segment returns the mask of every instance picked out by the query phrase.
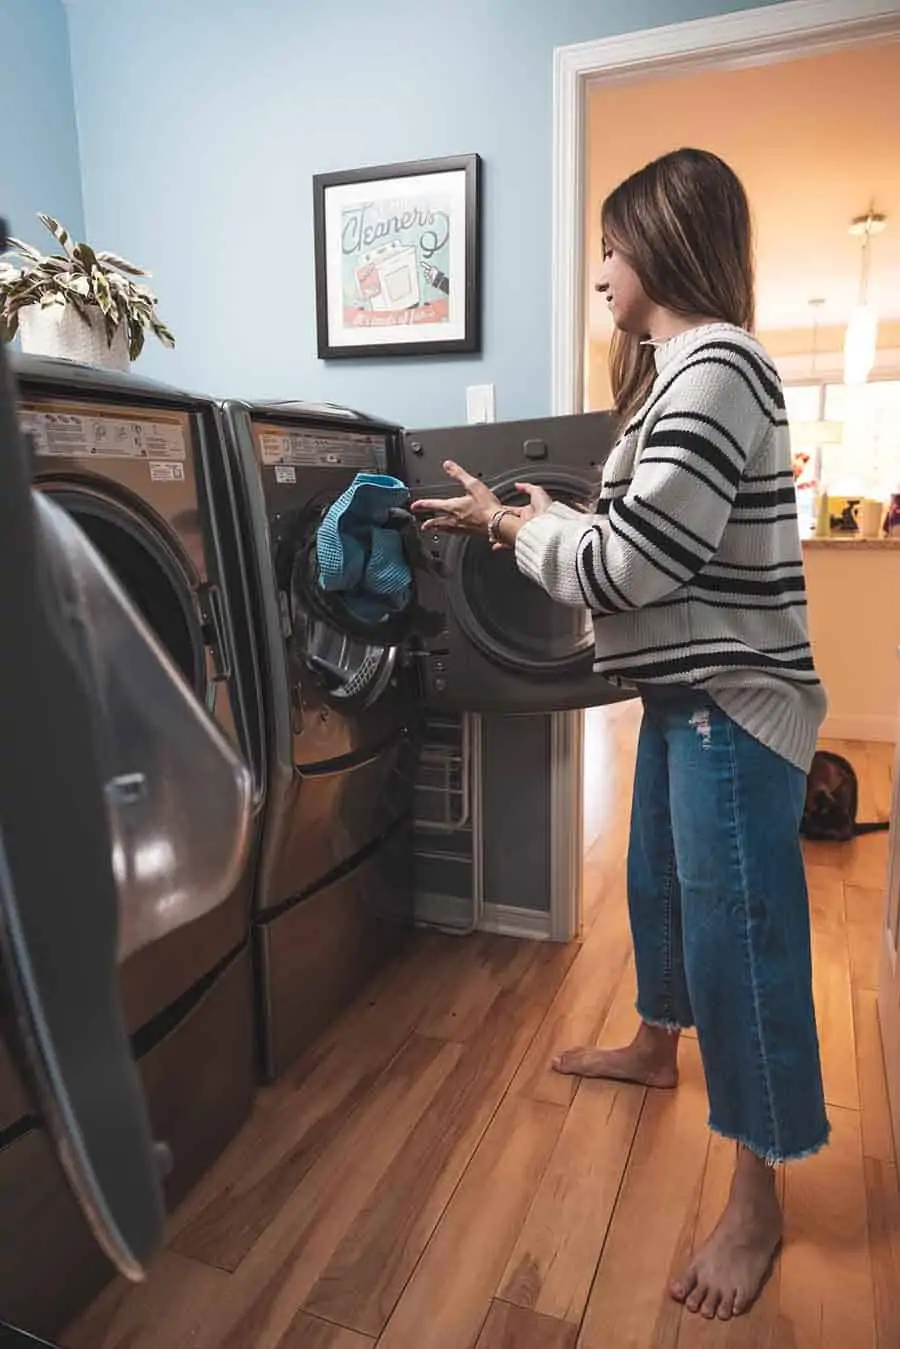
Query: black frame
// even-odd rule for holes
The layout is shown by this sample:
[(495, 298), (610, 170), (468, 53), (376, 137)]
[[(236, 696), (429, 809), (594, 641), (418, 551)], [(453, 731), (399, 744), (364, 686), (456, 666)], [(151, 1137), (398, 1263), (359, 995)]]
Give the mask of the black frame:
[[(319, 359), (475, 354), (481, 352), (481, 157), (471, 154), (315, 175), (313, 180), (317, 337)], [(329, 341), (325, 214), (325, 200), (328, 189), (354, 184), (460, 171), (466, 174), (465, 229), (466, 249), (465, 304), (465, 334), (463, 338), (429, 342), (404, 342), (373, 344), (364, 341), (351, 345), (332, 346)]]

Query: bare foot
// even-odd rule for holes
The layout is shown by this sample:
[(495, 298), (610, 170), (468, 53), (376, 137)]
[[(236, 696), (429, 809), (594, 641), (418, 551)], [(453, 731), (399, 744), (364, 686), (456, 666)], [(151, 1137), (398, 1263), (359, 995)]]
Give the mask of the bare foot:
[(695, 1254), (683, 1276), (671, 1285), (670, 1294), (692, 1312), (698, 1312), (708, 1319), (728, 1320), (749, 1310), (767, 1279), (782, 1239), (782, 1217), (775, 1190), (774, 1170), (744, 1148), (740, 1148), (728, 1204), (717, 1226), (701, 1249)]
[(618, 1049), (579, 1048), (564, 1052), (553, 1060), (553, 1069), (562, 1074), (629, 1082), (656, 1088), (674, 1088), (678, 1081), (677, 1062), (678, 1033), (642, 1023), (630, 1046)]

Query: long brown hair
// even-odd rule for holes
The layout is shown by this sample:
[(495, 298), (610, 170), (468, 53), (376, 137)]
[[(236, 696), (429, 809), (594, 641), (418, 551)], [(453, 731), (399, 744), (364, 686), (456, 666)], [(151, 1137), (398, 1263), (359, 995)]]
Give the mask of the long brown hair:
[[(728, 322), (750, 330), (754, 323), (754, 280), (752, 219), (746, 193), (737, 175), (717, 155), (697, 149), (679, 149), (654, 161), (622, 182), (604, 201), (601, 215), (604, 246), (614, 248), (633, 267), (649, 299), (672, 312)], [(610, 350), (610, 377), (617, 411), (626, 422), (647, 399), (656, 374), (652, 348), (641, 344), (641, 335), (616, 331)]]

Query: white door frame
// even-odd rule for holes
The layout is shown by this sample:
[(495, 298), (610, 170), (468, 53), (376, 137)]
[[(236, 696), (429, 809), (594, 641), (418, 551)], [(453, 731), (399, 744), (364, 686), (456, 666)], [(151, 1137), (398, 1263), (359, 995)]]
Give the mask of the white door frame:
[[(900, 0), (787, 0), (783, 3), (700, 20), (689, 21), (555, 49), (554, 56), (552, 283), (552, 412), (557, 415), (581, 412), (584, 406), (585, 238), (585, 131), (589, 87), (648, 76), (768, 64), (848, 47), (900, 33)], [(557, 940), (568, 940), (580, 930), (582, 903), (582, 759), (583, 713), (561, 713), (553, 718), (551, 851), (552, 873), (550, 936)]]

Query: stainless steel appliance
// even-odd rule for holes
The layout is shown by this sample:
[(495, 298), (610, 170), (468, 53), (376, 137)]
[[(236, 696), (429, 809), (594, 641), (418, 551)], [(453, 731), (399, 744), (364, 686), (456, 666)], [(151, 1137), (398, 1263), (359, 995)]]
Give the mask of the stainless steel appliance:
[[(34, 485), (73, 519), (93, 544), (217, 726), (253, 768), (253, 833), (258, 836), (264, 787), (263, 731), (258, 671), (246, 617), (248, 599), (212, 405), (144, 381), (34, 357), (16, 361), (20, 422), (31, 448)], [(176, 1203), (232, 1137), (248, 1114), (255, 1087), (250, 922), (256, 843), (227, 900), (189, 924), (134, 952), (121, 967), (119, 984), (125, 1022), (147, 1097), (154, 1136), (169, 1144), (173, 1165), (165, 1181), (166, 1201)], [(0, 1315), (40, 1334), (54, 1334), (112, 1273), (63, 1185), (16, 1062), (0, 1056)], [(65, 832), (50, 812), (41, 823), (49, 850)], [(71, 904), (78, 904), (78, 874), (71, 876)], [(46, 671), (47, 697), (54, 697), (54, 671)]]
[(354, 997), (404, 939), (412, 920), (412, 828), (418, 691), (406, 649), (351, 637), (310, 610), (301, 574), (306, 544), (325, 512), (361, 471), (396, 473), (402, 468), (400, 430), (348, 410), (295, 403), (271, 405), (228, 402), (221, 409), (244, 529), (244, 551), (251, 565), (257, 638), (263, 656), (269, 747), (268, 796), (254, 919), (254, 936), (259, 970), (264, 1068), (269, 1077), (277, 1076)]

